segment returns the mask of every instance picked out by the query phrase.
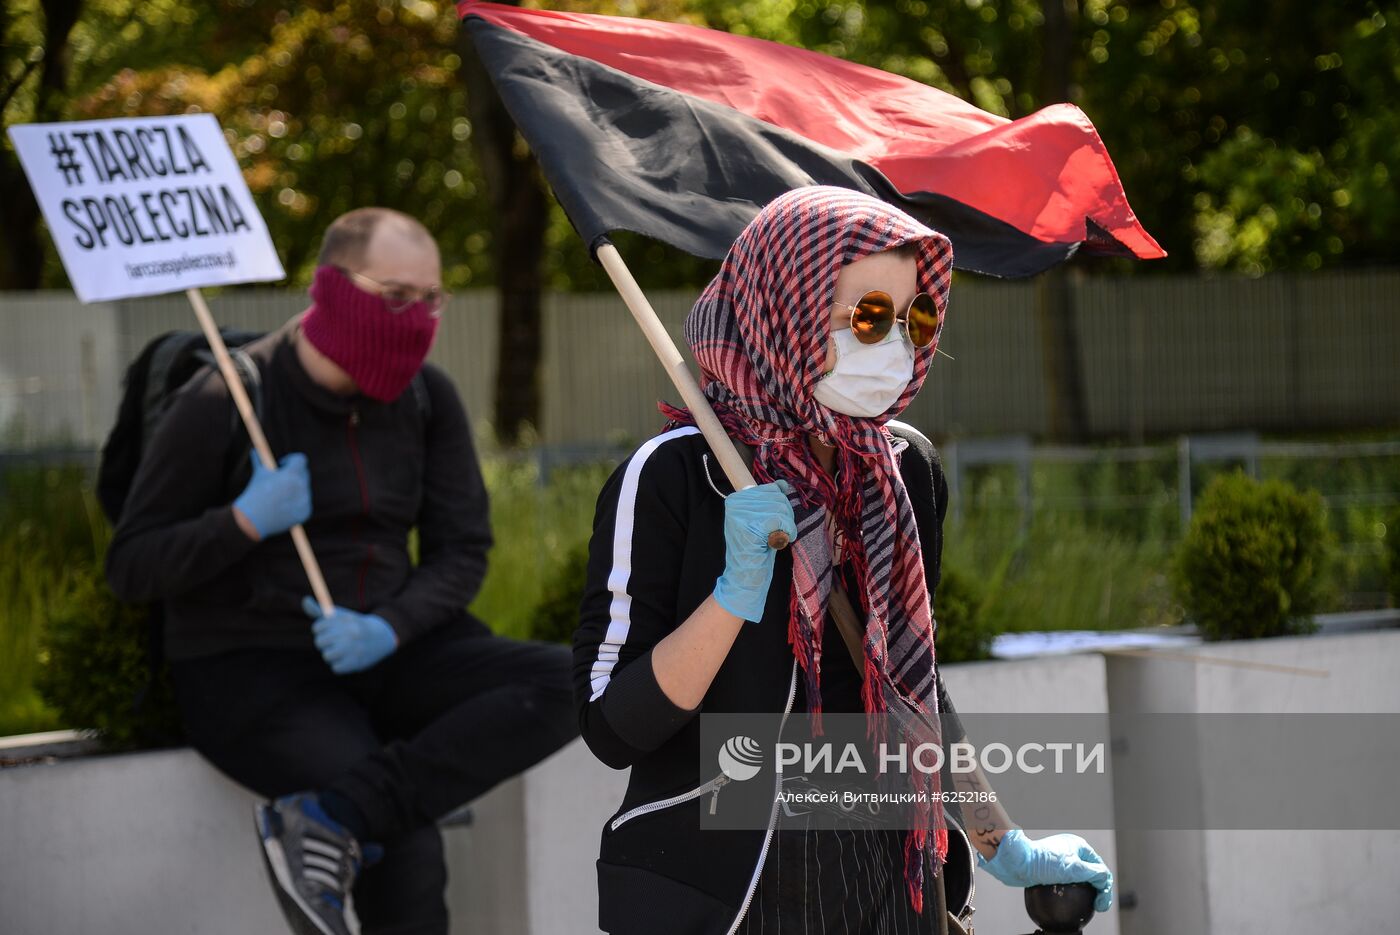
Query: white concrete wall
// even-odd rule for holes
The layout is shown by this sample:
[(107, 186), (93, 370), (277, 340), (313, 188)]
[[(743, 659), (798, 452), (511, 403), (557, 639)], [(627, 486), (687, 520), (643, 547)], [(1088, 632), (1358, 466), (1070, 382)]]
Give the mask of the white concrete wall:
[(178, 932), (193, 935), (233, 935), (238, 932), (276, 933), (286, 928), (268, 885), (258, 852), (253, 820), (253, 799), (187, 750), (125, 756), (97, 757), (0, 770), (0, 930), (9, 935), (152, 935)]
[[(1080, 713), (1105, 714), (1108, 703), (1104, 658), (1097, 654), (1071, 654), (1012, 661), (990, 661), (943, 666), (944, 679), (948, 694), (959, 714)], [(976, 874), (973, 923), (980, 935), (1014, 935), (1034, 930), (1024, 909), (1024, 890), (1007, 887), (981, 869)], [(1032, 839), (1059, 832), (1081, 833), (1114, 873), (1118, 875), (1117, 845), (1113, 833), (1072, 828), (1023, 828)], [(1097, 914), (1085, 931), (1087, 935), (1120, 935), (1117, 898), (1107, 913)], [(1102, 802), (1103, 820), (1095, 823), (1101, 827), (1113, 827), (1111, 799)], [(1014, 802), (1005, 802), (1011, 821), (1018, 821)], [(969, 740), (976, 745), (975, 727), (969, 727)]]
[[(1319, 932), (1394, 932), (1400, 928), (1400, 831), (1262, 830), (1136, 831), (1118, 830), (1122, 885), (1137, 904), (1122, 914), (1124, 935), (1156, 935), (1168, 932), (1203, 932), (1237, 935)], [(1168, 654), (1108, 656), (1108, 686), (1112, 710), (1198, 713), (1400, 713), (1400, 682), (1394, 674), (1400, 654), (1400, 631), (1374, 632), (1206, 644)], [(1210, 774), (1231, 768), (1229, 763), (1202, 761), (1200, 775), (1188, 777), (1114, 777), (1129, 782), (1186, 783), (1209, 815)], [(1326, 809), (1326, 789), (1302, 808)], [(1147, 739), (1128, 737), (1129, 744)]]
[[(189, 749), (125, 755), (89, 757), (0, 770), (0, 934), (11, 935), (241, 935), (287, 931), (262, 864), (253, 821), (255, 797), (223, 777)], [(443, 830), (449, 863), (449, 906), (457, 935), (596, 932), (596, 886), (593, 863), (600, 820), (620, 797), (625, 776), (598, 763), (580, 742), (557, 753), (520, 778), (501, 785), (473, 803), (473, 823)]]
[[(251, 814), (253, 799), (186, 750), (92, 758), (0, 770), (0, 934), (5, 935), (166, 935), (240, 935), (285, 931), (258, 854)], [(1400, 832), (1089, 832), (1082, 832), (1115, 872), (1119, 896), (1112, 911), (1091, 922), (1086, 935), (1231, 935), (1393, 931), (1400, 916)], [(1392, 673), (1400, 648), (1400, 631), (1223, 644), (1142, 655), (1085, 654), (946, 666), (948, 689), (961, 713), (1101, 713), (1112, 710), (1205, 711), (1400, 711), (1400, 684)], [(620, 800), (627, 775), (599, 764), (579, 740), (473, 803), (474, 823), (446, 829), (454, 934), (565, 935), (597, 932), (595, 859), (602, 822)], [(975, 923), (981, 935), (1017, 935), (1031, 930), (1020, 894), (979, 873)], [(1326, 670), (1328, 677), (1219, 664), (1221, 660)], [(1032, 837), (1076, 828), (1032, 828)]]
[(596, 759), (580, 739), (561, 750), (523, 778), (528, 805), (525, 824), (530, 858), (528, 905), (532, 932), (536, 935), (547, 933), (598, 933), (596, 861), (603, 823), (622, 800), (629, 771), (611, 769)]
[[(190, 751), (86, 758), (0, 771), (0, 901), (3, 935), (55, 933), (238, 935), (249, 932), (278, 932), (282, 923), (258, 855), (251, 814), (254, 798), (222, 777)], [(474, 823), (444, 831), (449, 861), (449, 901), (456, 934), (550, 935), (597, 932), (596, 857), (602, 822), (621, 799), (628, 774), (605, 767), (577, 740), (513, 781), (501, 785), (473, 804)], [(1094, 654), (946, 667), (946, 677), (955, 704), (964, 712), (1103, 711), (1105, 695), (1102, 659)], [(975, 921), (981, 931), (1002, 935), (1030, 930), (1020, 893), (979, 874)], [(1113, 866), (1113, 844), (1109, 837), (1091, 835), (1095, 846)], [(1092, 932), (1117, 935), (1113, 912), (1094, 924)], [(71, 881), (82, 881), (75, 899)]]

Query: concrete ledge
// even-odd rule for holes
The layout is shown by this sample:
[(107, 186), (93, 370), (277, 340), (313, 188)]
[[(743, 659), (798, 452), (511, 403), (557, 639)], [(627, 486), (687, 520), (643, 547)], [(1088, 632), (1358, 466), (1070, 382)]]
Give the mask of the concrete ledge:
[[(252, 821), (253, 798), (186, 749), (117, 755), (66, 756), (91, 739), (66, 734), (6, 742), (0, 755), (24, 764), (0, 770), (0, 931), (7, 935), (166, 935), (238, 935), (287, 931), (260, 862)], [(1113, 909), (1093, 921), (1086, 935), (1335, 931), (1344, 912), (1346, 931), (1391, 931), (1400, 909), (1393, 868), (1400, 863), (1400, 832), (1167, 832), (1130, 834), (1089, 831), (1085, 835), (1113, 869), (1121, 887)], [(1400, 683), (1394, 676), (1400, 632), (1384, 630), (1134, 651), (1131, 655), (1088, 653), (946, 666), (944, 678), (961, 713), (1164, 711), (1400, 711)], [(471, 803), (471, 821), (444, 827), (454, 934), (566, 935), (597, 932), (595, 863), (602, 824), (621, 798), (628, 773), (603, 766), (579, 740)], [(976, 928), (985, 935), (1030, 932), (1020, 893), (979, 872), (976, 884)], [(1328, 670), (1326, 679), (1290, 673), (1294, 669)], [(1026, 829), (1033, 836), (1079, 828)]]
[(39, 935), (43, 933), (189, 933), (286, 932), (257, 853), (252, 819), (253, 797), (219, 775), (190, 750), (70, 759), (0, 770), (0, 897), (6, 935)]
[[(1272, 935), (1283, 932), (1390, 932), (1400, 916), (1400, 889), (1395, 886), (1395, 867), (1400, 864), (1400, 830), (1338, 831), (1221, 830), (1135, 831), (1120, 828), (1116, 834), (1122, 866), (1114, 868), (1128, 902), (1136, 904), (1122, 915), (1126, 935), (1157, 935), (1164, 932), (1210, 932), (1225, 935)], [(1308, 636), (1217, 642), (1168, 653), (1107, 656), (1110, 711), (1120, 712), (1245, 713), (1400, 713), (1400, 683), (1394, 672), (1400, 653), (1400, 632), (1393, 630), (1324, 631)], [(1186, 789), (1209, 815), (1211, 773), (1230, 766), (1203, 753), (1198, 776), (1135, 776), (1120, 768), (1114, 781), (1167, 784)], [(1325, 810), (1329, 796), (1346, 796), (1347, 789), (1319, 789), (1315, 800), (1299, 804), (1300, 809)], [(1128, 736), (1126, 744), (1150, 746), (1153, 738)]]
[(0, 768), (86, 755), (101, 752), (101, 743), (93, 731), (62, 730), (16, 736), (0, 737)]
[[(0, 772), (0, 930), (6, 935), (147, 935), (179, 932), (191, 935), (241, 935), (287, 931), (261, 863), (253, 823), (254, 796), (218, 773), (189, 748), (151, 752), (62, 758), (36, 757)], [(470, 805), (470, 822), (443, 822), (454, 933), (513, 935), (596, 931), (596, 883), (593, 872), (598, 826), (620, 797), (625, 776), (598, 764), (579, 740), (521, 776), (497, 787)], [(81, 738), (56, 738), (32, 744), (27, 749), (46, 749)]]
[[(1103, 714), (1109, 711), (1105, 661), (1098, 653), (1075, 653), (1011, 660), (992, 660), (948, 665), (941, 668), (948, 693), (960, 714), (1075, 713)], [(1035, 930), (1024, 909), (1024, 891), (1007, 887), (981, 869), (975, 874), (974, 928), (985, 935), (1015, 935)], [(1061, 832), (1081, 833), (1116, 874), (1119, 857), (1114, 833), (1067, 828), (1028, 828), (1024, 831), (1033, 838)], [(1120, 935), (1119, 904), (1116, 900), (1108, 912), (1096, 915), (1085, 935)], [(1112, 827), (1112, 800), (1100, 803), (1104, 816), (1101, 827)], [(1017, 818), (1014, 801), (1005, 803), (1013, 823)], [(969, 727), (969, 740), (978, 743), (974, 727)]]

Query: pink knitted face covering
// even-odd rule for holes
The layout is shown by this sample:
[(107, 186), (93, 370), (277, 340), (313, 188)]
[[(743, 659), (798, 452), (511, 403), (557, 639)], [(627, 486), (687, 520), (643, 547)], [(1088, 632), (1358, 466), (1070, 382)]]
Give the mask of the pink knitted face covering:
[(407, 387), (427, 356), (435, 337), (439, 321), (425, 301), (416, 301), (401, 311), (392, 311), (382, 297), (360, 288), (335, 266), (318, 266), (310, 291), (313, 305), (302, 314), (301, 323), (302, 332), (315, 348), (347, 372), (365, 396), (385, 402), (395, 400)]

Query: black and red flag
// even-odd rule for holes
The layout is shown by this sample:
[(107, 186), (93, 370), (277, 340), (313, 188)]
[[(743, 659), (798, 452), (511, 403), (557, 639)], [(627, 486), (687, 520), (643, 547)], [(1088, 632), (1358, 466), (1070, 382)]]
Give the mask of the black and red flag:
[(1135, 218), (1105, 146), (1089, 119), (1073, 104), (1056, 104), (1012, 122), (916, 81), (810, 51), (694, 26), (633, 18), (554, 12), (467, 0), (457, 8), (510, 113), (533, 150), (567, 215), (591, 249), (612, 230), (636, 231), (700, 256), (719, 258), (760, 207), (784, 191), (808, 184), (838, 185), (863, 191), (895, 204), (951, 238), (957, 268), (999, 276), (1033, 275), (1077, 252), (1155, 258), (1166, 254)]

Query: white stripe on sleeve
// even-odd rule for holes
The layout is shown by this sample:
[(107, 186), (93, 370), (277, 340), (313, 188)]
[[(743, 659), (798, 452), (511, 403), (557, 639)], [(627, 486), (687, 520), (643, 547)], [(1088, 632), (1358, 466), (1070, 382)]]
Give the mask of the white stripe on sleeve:
[(607, 581), (612, 595), (609, 624), (604, 641), (599, 646), (597, 656), (591, 670), (591, 701), (597, 699), (606, 688), (630, 628), (631, 596), (627, 590), (632, 568), (632, 543), (634, 531), (635, 509), (639, 478), (646, 461), (659, 446), (669, 440), (698, 433), (699, 429), (693, 426), (684, 426), (654, 437), (641, 446), (628, 463), (616, 509), (612, 567)]

